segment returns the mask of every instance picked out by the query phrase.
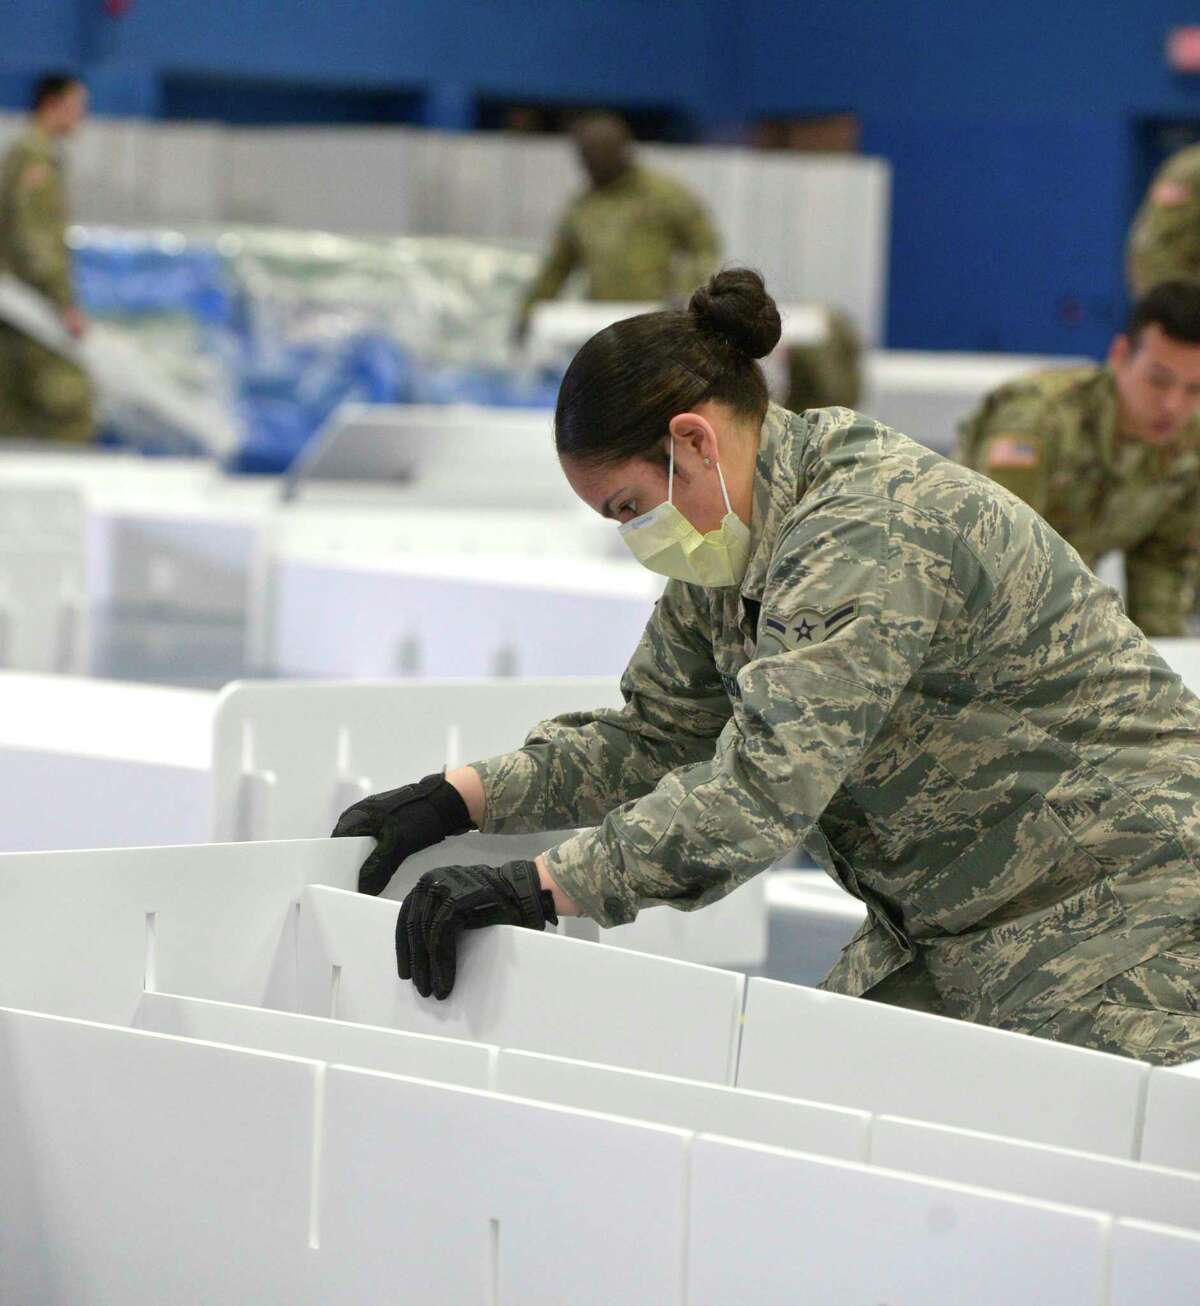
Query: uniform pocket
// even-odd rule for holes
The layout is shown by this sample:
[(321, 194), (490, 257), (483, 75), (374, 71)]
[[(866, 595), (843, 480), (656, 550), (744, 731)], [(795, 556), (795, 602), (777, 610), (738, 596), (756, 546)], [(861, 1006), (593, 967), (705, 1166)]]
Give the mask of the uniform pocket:
[[(1089, 1031), (1082, 1045), (1090, 1049), (1118, 1055), (1145, 1058), (1161, 1037), (1164, 1025), (1169, 1018), (1169, 1013), (1148, 1009), (1126, 1006), (1117, 1002), (1104, 1001), (1099, 1006)], [(1200, 1019), (1196, 1025), (1200, 1033)]]
[(1108, 882), (1101, 880), (1049, 907), (992, 927), (923, 942), (921, 948), (926, 964), (953, 1015), (1009, 1027), (1031, 1028), (1070, 1001), (1103, 982), (1104, 972), (1096, 973), (1094, 962), (1083, 964), (1071, 952), (1098, 934), (1114, 929), (1124, 920), (1124, 909)]
[(1088, 1038), (1088, 1046), (1107, 1051), (1119, 1051), (1163, 1066), (1200, 1059), (1200, 943), (1167, 950), (1110, 978), (1103, 987), (1103, 998)]
[(1192, 947), (1167, 949), (1142, 963), (1111, 977), (1105, 986), (1104, 1001), (1130, 1007), (1200, 1017), (1200, 944)]
[(1033, 796), (980, 836), (963, 852), (907, 892), (904, 903), (906, 920), (915, 928), (953, 934), (967, 930), (1031, 888), (1039, 879), (1050, 877), (1059, 861), (1082, 854), (1082, 850), (1040, 793)]

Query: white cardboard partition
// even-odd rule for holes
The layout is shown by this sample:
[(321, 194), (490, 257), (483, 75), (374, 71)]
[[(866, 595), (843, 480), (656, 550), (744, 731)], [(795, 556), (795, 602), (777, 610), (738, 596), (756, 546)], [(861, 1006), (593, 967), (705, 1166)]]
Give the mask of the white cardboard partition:
[(359, 1305), (382, 1300), (534, 1306), (609, 1306), (616, 1302), (677, 1303), (685, 1237), (683, 1194), (690, 1136), (682, 1131), (333, 1066), (327, 1074), (320, 1193), (322, 1302)]
[(1010, 1306), (1019, 1302), (1093, 1306), (1102, 1300), (1106, 1219), (1096, 1214), (1017, 1199), (812, 1156), (703, 1136), (694, 1143), (689, 1193), (688, 1306), (723, 1306), (749, 1300), (760, 1306), (794, 1306), (798, 1301), (904, 1306)]
[(0, 1301), (55, 1306), (108, 1302), (169, 1302), (183, 1306), (222, 1302), (312, 1301), (308, 1244), (317, 1067), (315, 1063), (4, 1009), (0, 1014), (0, 1247)]
[[(317, 837), (330, 831), (343, 808), (367, 794), (418, 779), (422, 774), (518, 748), (538, 721), (564, 713), (623, 704), (616, 679), (580, 678), (539, 681), (396, 681), (375, 683), (239, 682), (227, 687), (219, 697), (215, 718), (213, 753), (213, 838), (222, 839)], [(742, 967), (762, 965), (767, 945), (767, 876), (760, 876), (705, 911), (688, 913), (662, 908), (647, 910), (632, 924), (601, 932), (589, 921), (572, 921), (566, 931), (574, 936), (702, 964)], [(570, 830), (527, 836), (488, 836), (472, 833), (447, 841), (406, 860), (385, 895), (399, 899), (425, 871), (455, 863), (499, 864), (515, 858), (532, 857), (568, 837)]]
[(777, 870), (765, 877), (766, 901), (769, 924), (769, 947), (774, 977), (794, 982), (816, 985), (839, 960), (841, 952), (865, 918), (865, 905), (844, 890), (823, 871), (803, 870)]
[(1116, 1221), (1113, 1231), (1110, 1295), (1104, 1300), (1108, 1306), (1194, 1306), (1200, 1293), (1200, 1234), (1133, 1220)]
[[(743, 969), (761, 966), (767, 957), (768, 929), (767, 887), (770, 876), (764, 872), (714, 904), (695, 912), (683, 912), (663, 905), (645, 909), (628, 925), (604, 929), (585, 917), (561, 918), (559, 932), (572, 938), (708, 966)], [(487, 836), (473, 832), (447, 840), (405, 859), (382, 896), (401, 901), (423, 873), (449, 865), (474, 864), (499, 865), (516, 858), (531, 859), (569, 837), (574, 831), (555, 831), (529, 836)]]
[(1181, 678), (1186, 686), (1195, 694), (1200, 694), (1200, 639), (1169, 639), (1163, 638), (1152, 641), (1156, 649), (1167, 663)]
[(291, 474), (292, 481), (387, 477), (418, 484), (418, 507), (540, 509), (566, 511), (583, 520), (586, 510), (569, 487), (554, 451), (553, 414), (547, 409), (488, 408), (469, 405), (353, 404), (340, 405), (308, 447)]
[[(213, 753), (213, 838), (220, 839), (317, 837), (330, 831), (343, 808), (367, 794), (418, 779), (422, 774), (518, 748), (538, 721), (564, 713), (623, 704), (616, 680), (579, 678), (538, 681), (398, 681), (374, 683), (238, 682), (221, 693), (215, 717)], [(684, 913), (662, 908), (644, 911), (633, 924), (602, 932), (587, 921), (571, 921), (567, 933), (621, 947), (706, 964), (741, 967), (761, 965), (767, 944), (766, 876), (761, 876), (703, 912)], [(570, 830), (527, 836), (488, 836), (472, 833), (445, 842), (406, 860), (385, 895), (399, 899), (425, 871), (455, 863), (499, 864), (515, 858), (532, 857), (568, 837)]]
[(0, 1004), (122, 1024), (132, 1020), (144, 987), (226, 1001), (295, 1008), (297, 900), (305, 884), (353, 885), (370, 841), (351, 839), (0, 855)]
[[(402, 128), (310, 127), (256, 129), (95, 118), (71, 146), (73, 190), (82, 220), (106, 223), (254, 222), (344, 232), (425, 232), (544, 244), (557, 214), (582, 182), (567, 138)], [(886, 290), (890, 170), (885, 161), (852, 155), (810, 155), (729, 147), (651, 144), (639, 150), (647, 165), (677, 176), (711, 206), (728, 258), (760, 268), (780, 299), (808, 298), (838, 304), (852, 314), (866, 339), (879, 337)], [(0, 134), (8, 136), (21, 126), (17, 117), (0, 118)], [(379, 176), (392, 178), (395, 184), (379, 187)]]
[(1135, 1156), (1141, 1110), (1150, 1067), (1137, 1061), (864, 1000), (755, 978), (749, 984), (737, 1083), (741, 1086), (1127, 1158)]
[(733, 893), (698, 911), (684, 912), (663, 905), (642, 910), (631, 924), (595, 931), (598, 942), (654, 955), (668, 956), (701, 964), (738, 968), (760, 967), (766, 961), (768, 937), (768, 913), (767, 898), (769, 874), (764, 872), (740, 886)]
[(445, 766), (454, 767), (519, 747), (538, 721), (567, 712), (622, 705), (616, 678), (527, 681), (389, 681), (372, 683), (236, 682), (218, 696), (213, 727), (213, 837), (220, 840), (317, 837), (328, 834), (343, 808), (369, 793), (408, 783)]
[(299, 934), (299, 1010), (312, 1014), (555, 1054), (718, 1083), (732, 1082), (744, 976), (543, 933), (503, 926), (462, 934), (454, 992), (446, 1001), (419, 998), (411, 983), (396, 978), (394, 942), (397, 904), (316, 886), (303, 893)]
[(1200, 1172), (1200, 1061), (1188, 1065), (1168, 1068), (1156, 1067), (1150, 1071), (1140, 1155), (1142, 1160), (1148, 1163)]
[(77, 487), (56, 481), (11, 483), (0, 474), (0, 669), (65, 673), (85, 670), (88, 650), (84, 504)]
[(234, 1004), (216, 1002), (170, 994), (148, 992), (142, 995), (133, 1023), (136, 1027), (171, 1035), (332, 1063), (343, 1063), (360, 1068), (483, 1089), (491, 1088), (496, 1049), (487, 1045)]
[(867, 1161), (869, 1113), (669, 1076), (502, 1048), (497, 1061), (496, 1092), (615, 1115), (853, 1161)]
[(630, 562), (554, 558), (433, 556), (382, 558), (370, 552), (329, 556), (291, 549), (275, 555), (264, 622), (267, 635), (253, 634), (252, 645), (264, 651), (265, 669), (273, 675), (379, 678), (403, 674), (435, 674), (439, 676), (619, 676), (637, 645), (661, 587), (660, 580)]
[(1200, 1229), (1200, 1175), (1115, 1158), (881, 1115), (874, 1120), (871, 1132), (870, 1162), (880, 1167), (989, 1188), (1031, 1198), (1086, 1207), (1111, 1214)]
[(214, 696), (204, 692), (79, 678), (0, 672), (0, 851), (27, 851), (198, 842), (206, 838), (210, 785), (209, 748)]

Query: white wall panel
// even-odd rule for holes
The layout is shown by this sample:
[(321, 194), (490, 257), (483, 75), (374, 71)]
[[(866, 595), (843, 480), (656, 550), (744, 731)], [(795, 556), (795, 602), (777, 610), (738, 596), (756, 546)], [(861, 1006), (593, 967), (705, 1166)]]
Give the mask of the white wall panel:
[(537, 681), (399, 681), (375, 683), (240, 682), (227, 687), (220, 696), (213, 726), (214, 838), (221, 839), (318, 837), (329, 833), (341, 810), (364, 795), (418, 780), (422, 775), (516, 749), (539, 721), (566, 712), (622, 705), (616, 679), (576, 679)]
[(1155, 1067), (1150, 1072), (1140, 1156), (1144, 1162), (1200, 1172), (1200, 1061), (1184, 1066), (1167, 1068)]
[(731, 1082), (744, 976), (580, 941), (549, 933), (502, 926), (462, 934), (454, 990), (446, 1001), (421, 998), (411, 983), (397, 979), (394, 941), (398, 904), (318, 887), (303, 892), (299, 937), (299, 1010), (312, 1014), (543, 1052), (719, 1083)]
[(1150, 1067), (1137, 1061), (874, 1002), (756, 978), (750, 981), (737, 1082), (741, 1086), (1127, 1158), (1135, 1156), (1142, 1100)]
[(1011, 1306), (1015, 1303), (1053, 1303), (1057, 1306), (1097, 1306), (1102, 1300), (1106, 1219), (1095, 1214), (1014, 1199), (841, 1162), (703, 1136), (694, 1143), (689, 1191), (688, 1306), (724, 1306), (750, 1300), (758, 1306), (794, 1306), (798, 1301), (925, 1306)]
[(139, 1028), (176, 1036), (331, 1063), (342, 1063), (360, 1068), (483, 1089), (491, 1088), (496, 1049), (487, 1045), (260, 1008), (147, 991), (142, 995), (133, 1023)]
[[(447, 133), (404, 128), (314, 128), (232, 129), (93, 119), (72, 145), (73, 192), (79, 221), (149, 225), (201, 219), (275, 224), (351, 233), (456, 234), (543, 246), (568, 200), (584, 182), (568, 140), (513, 137), (502, 133)], [(676, 175), (694, 188), (717, 216), (726, 258), (763, 269), (772, 291), (780, 300), (829, 302), (846, 310), (871, 344), (881, 337), (887, 278), (890, 172), (884, 161), (853, 156), (826, 158), (724, 147), (651, 145), (640, 149), (645, 164)]]
[(0, 1300), (14, 1305), (77, 1306), (84, 1303), (312, 1302), (308, 1243), (317, 1064), (75, 1021), (0, 1009)]
[(1072, 1150), (885, 1116), (875, 1118), (871, 1133), (870, 1163), (881, 1167), (993, 1189), (1037, 1199), (1087, 1207), (1111, 1214), (1200, 1229), (1200, 1175)]
[(333, 1067), (327, 1074), (320, 1205), (322, 1302), (360, 1305), (385, 1299), (435, 1303), (486, 1303), (490, 1306), (608, 1306), (620, 1302), (670, 1303), (680, 1301), (684, 1240), (684, 1187), (689, 1136), (683, 1132), (464, 1090)]
[(497, 1061), (496, 1092), (609, 1114), (854, 1161), (867, 1161), (868, 1113), (675, 1077), (502, 1048)]
[(1121, 1220), (1114, 1226), (1110, 1294), (1104, 1306), (1194, 1306), (1200, 1286), (1200, 1234), (1134, 1221)]
[(0, 855), (0, 1004), (125, 1024), (132, 1019), (144, 988), (289, 1009), (295, 1005), (297, 899), (303, 886), (312, 882), (351, 887), (370, 845), (366, 840), (316, 841)]
[(472, 677), (620, 676), (637, 645), (660, 589), (653, 575), (621, 563), (586, 559), (442, 557), (381, 557), (367, 553), (324, 556), (298, 550), (278, 554), (273, 566), (268, 605), (265, 670), (274, 676), (376, 678), (408, 674)]

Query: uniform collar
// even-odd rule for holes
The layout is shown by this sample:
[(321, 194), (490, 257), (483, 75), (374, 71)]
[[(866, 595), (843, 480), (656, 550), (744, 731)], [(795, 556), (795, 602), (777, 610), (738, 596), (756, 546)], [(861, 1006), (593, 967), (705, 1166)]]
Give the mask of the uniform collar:
[(769, 407), (761, 428), (753, 489), (750, 558), (739, 590), (743, 597), (758, 601), (762, 598), (776, 539), (784, 517), (795, 507), (799, 497), (801, 477), (802, 438), (795, 415), (773, 402)]

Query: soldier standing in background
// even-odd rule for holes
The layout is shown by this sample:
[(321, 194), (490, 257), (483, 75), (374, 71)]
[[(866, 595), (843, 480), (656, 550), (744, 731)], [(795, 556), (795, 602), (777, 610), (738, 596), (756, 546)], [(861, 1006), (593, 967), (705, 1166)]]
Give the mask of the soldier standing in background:
[(1155, 285), (1168, 280), (1200, 280), (1200, 144), (1182, 150), (1170, 158), (1158, 171), (1136, 215), (1127, 243), (1127, 275), (1134, 296), (1142, 296)]
[(1050, 371), (1011, 382), (995, 390), (960, 428), (960, 460), (1006, 487), (1040, 513), (1092, 566), (1111, 549), (1124, 552), (1128, 615), (1149, 636), (1186, 636), (1200, 570), (1200, 293), (1200, 285), (1178, 281), (1159, 284), (1137, 303), (1125, 333), (1115, 339), (1106, 365)]
[[(562, 218), (553, 245), (520, 307), (515, 335), (523, 341), (536, 303), (556, 297), (572, 272), (581, 268), (587, 276), (587, 298), (594, 301), (669, 302), (685, 298), (714, 271), (720, 256), (720, 239), (703, 204), (677, 181), (637, 165), (628, 124), (614, 114), (594, 114), (578, 120), (572, 133), (582, 165), (592, 186), (572, 202)], [(839, 309), (827, 307), (829, 337), (819, 344), (789, 347), (786, 353), (786, 404), (793, 410), (837, 405), (856, 406), (861, 391), (861, 345), (854, 324)]]
[[(32, 123), (0, 163), (0, 273), (7, 273), (39, 292), (57, 309), (68, 333), (77, 339), (86, 331), (86, 320), (74, 300), (70, 253), (66, 242), (67, 205), (61, 145), (87, 115), (88, 91), (80, 80), (70, 75), (43, 76), (35, 90)], [(78, 367), (7, 325), (0, 324), (0, 435), (84, 441), (92, 436), (94, 425), (90, 382)]]
[(609, 113), (582, 117), (571, 130), (580, 161), (592, 185), (571, 202), (560, 222), (554, 242), (521, 306), (517, 324), (517, 338), (524, 338), (534, 305), (557, 296), (572, 272), (579, 268), (586, 274), (586, 298), (595, 301), (663, 302), (683, 298), (714, 271), (720, 255), (720, 241), (705, 206), (678, 181), (640, 166), (636, 160), (629, 128), (623, 119)]

